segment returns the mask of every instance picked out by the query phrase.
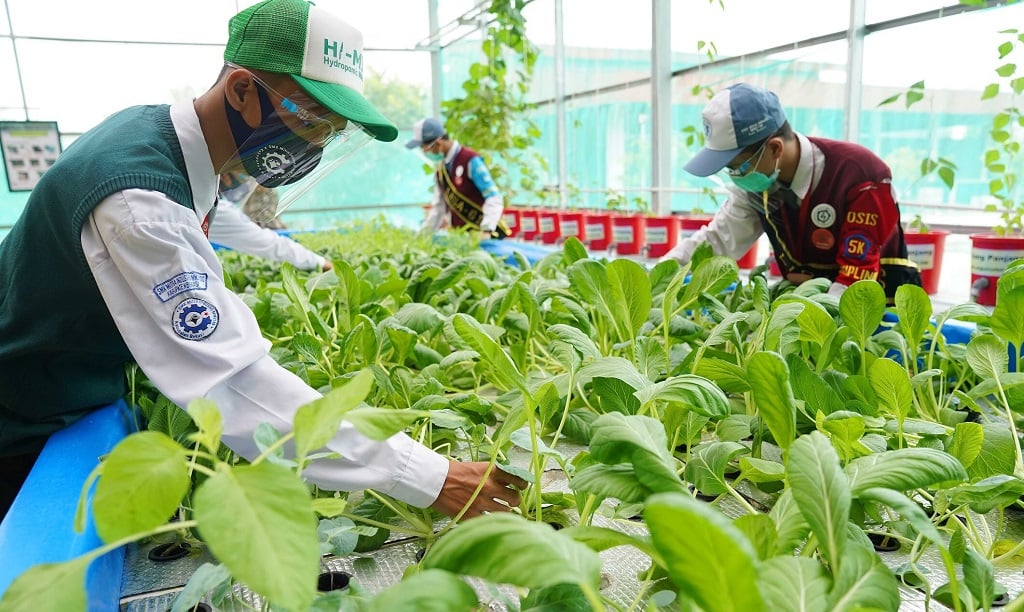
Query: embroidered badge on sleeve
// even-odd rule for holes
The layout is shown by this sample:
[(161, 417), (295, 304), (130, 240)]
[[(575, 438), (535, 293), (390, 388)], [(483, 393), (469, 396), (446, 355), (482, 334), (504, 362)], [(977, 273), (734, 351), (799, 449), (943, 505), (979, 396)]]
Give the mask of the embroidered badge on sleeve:
[(172, 326), (176, 334), (187, 340), (198, 341), (209, 337), (217, 327), (219, 319), (219, 314), (216, 308), (208, 301), (197, 298), (186, 298), (176, 306), (172, 315)]
[(178, 274), (173, 277), (154, 286), (153, 291), (158, 298), (163, 302), (167, 302), (172, 298), (184, 292), (198, 290), (206, 290), (208, 286), (207, 278), (209, 276), (205, 273), (191, 271), (187, 271)]

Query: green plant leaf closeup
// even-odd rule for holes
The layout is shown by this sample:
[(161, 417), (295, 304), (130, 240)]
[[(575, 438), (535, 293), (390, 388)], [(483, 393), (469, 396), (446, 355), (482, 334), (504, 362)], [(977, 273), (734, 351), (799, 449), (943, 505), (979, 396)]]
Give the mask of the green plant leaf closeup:
[(702, 609), (729, 612), (756, 612), (767, 609), (757, 584), (758, 562), (753, 548), (741, 531), (716, 509), (685, 494), (666, 493), (652, 496), (644, 509), (644, 518), (652, 535), (655, 548), (660, 552), (669, 576), (680, 590), (695, 601)]
[(165, 435), (156, 432), (144, 431), (126, 437), (112, 451), (103, 463), (102, 471), (93, 500), (94, 519), (98, 533), (107, 543), (130, 535), (148, 531), (167, 522), (176, 511), (190, 485), (186, 455), (184, 449)]
[(401, 610), (413, 610), (427, 612), (470, 612), (478, 609), (479, 601), (474, 590), (456, 575), (439, 569), (427, 569), (404, 579), (401, 583), (384, 590), (375, 597), (362, 609), (366, 612), (395, 612)]
[(597, 554), (588, 547), (560, 534), (547, 524), (531, 522), (512, 514), (491, 514), (465, 521), (429, 550), (422, 563), (425, 569), (443, 569), (451, 572), (475, 576), (497, 583), (511, 584), (532, 589), (541, 588), (563, 584), (578, 584), (596, 588), (600, 580), (601, 561)]
[(873, 281), (862, 280), (854, 283), (844, 291), (840, 299), (840, 314), (844, 323), (851, 329), (851, 338), (861, 346), (866, 346), (870, 337), (874, 334), (882, 320), (885, 310), (885, 296), (880, 284)]
[(364, 400), (369, 392), (373, 383), (373, 374), (368, 370), (363, 370), (340, 386), (333, 389), (324, 396), (299, 408), (294, 419), (295, 446), (297, 458), (303, 459), (312, 451), (322, 448), (337, 432), (341, 422), (345, 415)]
[(827, 596), (831, 583), (821, 564), (811, 559), (798, 557), (774, 557), (762, 563), (758, 582), (764, 595), (768, 610), (800, 610), (804, 612), (829, 612), (827, 605)]
[(849, 478), (850, 487), (855, 495), (866, 489), (880, 487), (902, 492), (945, 482), (959, 482), (967, 479), (967, 473), (957, 459), (948, 453), (934, 449), (917, 447), (886, 451), (855, 459), (846, 466), (845, 470)]
[(788, 449), (796, 436), (796, 415), (795, 402), (789, 380), (789, 371), (784, 359), (776, 353), (760, 352), (753, 355), (747, 363), (748, 377), (760, 415), (775, 439), (775, 443), (783, 449)]
[(231, 571), (233, 577), (265, 596), (274, 604), (295, 610), (306, 610), (314, 598), (317, 576), (319, 572), (319, 544), (309, 491), (291, 470), (266, 462), (220, 470), (198, 487), (194, 497), (194, 515), (212, 554)]
[(825, 436), (817, 431), (796, 439), (790, 450), (787, 466), (787, 476), (793, 492), (793, 498), (817, 539), (819, 547), (832, 568), (833, 574), (841, 566), (847, 546), (846, 526), (849, 520), (851, 501), (850, 487), (847, 478), (839, 464), (839, 458)]
[(896, 580), (892, 572), (873, 550), (859, 545), (848, 546), (841, 570), (834, 580), (830, 596), (828, 609), (835, 612), (850, 612), (866, 610), (898, 610), (900, 602), (900, 595)]
[(0, 600), (0, 612), (17, 612), (33, 610), (48, 610), (66, 612), (86, 612), (86, 569), (94, 556), (88, 555), (60, 563), (47, 563), (33, 566), (13, 581)]

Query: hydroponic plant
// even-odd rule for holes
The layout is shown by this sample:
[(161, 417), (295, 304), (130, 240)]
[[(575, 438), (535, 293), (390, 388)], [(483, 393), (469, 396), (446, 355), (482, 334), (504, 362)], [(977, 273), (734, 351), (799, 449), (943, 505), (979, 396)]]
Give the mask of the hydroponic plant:
[[(90, 514), (109, 547), (182, 530), (213, 552), (220, 564), (200, 568), (178, 598), (175, 609), (229, 600), (233, 585), (244, 584), (270, 609), (479, 609), (489, 603), (464, 577), (518, 587), (509, 606), (522, 609), (896, 610), (906, 587), (957, 610), (989, 609), (1007, 590), (995, 578), (997, 568), (1019, 567), (1021, 543), (1008, 539), (1024, 487), (1017, 418), (1024, 406), (1024, 377), (1015, 371), (1024, 337), (1024, 265), (1012, 267), (999, 283), (999, 299), (993, 312), (968, 303), (937, 314), (921, 288), (901, 287), (890, 310), (878, 283), (858, 282), (837, 299), (823, 282), (770, 284), (760, 272), (741, 279), (734, 261), (700, 250), (688, 266), (592, 258), (576, 239), (539, 261), (501, 262), (461, 235), (438, 245), (382, 224), (299, 237), (335, 261), (331, 273), (304, 273), (225, 253), (225, 276), (253, 309), (278, 361), (325, 393), (325, 399), (303, 408), (292, 435), (261, 431), (262, 457), (248, 465), (220, 449), (216, 406), (198, 400), (183, 414), (137, 380), (131, 400), (146, 411), (151, 429), (127, 438), (99, 465)], [(491, 461), (531, 482), (513, 512), (450, 522), (372, 491), (325, 492), (305, 485), (296, 474), (343, 418), (376, 438), (401, 429), (444, 454)], [(343, 555), (384, 545), (393, 534), (421, 538), (427, 553), (384, 591), (315, 592), (322, 555)], [(107, 548), (65, 563), (31, 569), (11, 586), (0, 608), (84, 609), (84, 567)], [(601, 589), (601, 551), (629, 546), (651, 560), (630, 602), (616, 601)], [(978, 329), (966, 344), (946, 341), (942, 327), (951, 319), (974, 321)], [(114, 494), (137, 486), (160, 490), (154, 501), (135, 507)], [(566, 474), (568, 491), (542, 490), (542, 474), (553, 468)], [(878, 550), (898, 545), (903, 563), (891, 567)], [(239, 519), (260, 538), (236, 538)], [(298, 455), (287, 459), (280, 449), (293, 442)], [(287, 558), (290, 570), (266, 562)], [(644, 526), (643, 536), (618, 526)], [(924, 553), (941, 560), (929, 568)]]

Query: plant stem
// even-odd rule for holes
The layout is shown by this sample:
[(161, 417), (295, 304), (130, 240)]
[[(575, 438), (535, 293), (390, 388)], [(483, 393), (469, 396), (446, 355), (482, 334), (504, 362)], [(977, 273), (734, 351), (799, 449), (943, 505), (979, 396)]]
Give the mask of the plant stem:
[(433, 525), (422, 521), (420, 517), (413, 516), (411, 513), (406, 511), (404, 507), (393, 503), (391, 500), (383, 496), (371, 489), (366, 489), (364, 492), (377, 500), (415, 528), (419, 529), (419, 534), (426, 537), (433, 532)]
[(596, 611), (606, 609), (598, 592), (590, 585), (585, 583), (578, 584), (591, 606), (591, 609)]

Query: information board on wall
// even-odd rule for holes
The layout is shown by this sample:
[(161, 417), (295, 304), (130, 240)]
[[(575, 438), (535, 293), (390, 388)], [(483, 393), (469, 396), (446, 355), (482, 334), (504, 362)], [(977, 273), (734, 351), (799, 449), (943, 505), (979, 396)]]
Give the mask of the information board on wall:
[(0, 141), (9, 191), (29, 191), (33, 189), (42, 175), (54, 164), (61, 151), (58, 127), (56, 122), (0, 122)]

